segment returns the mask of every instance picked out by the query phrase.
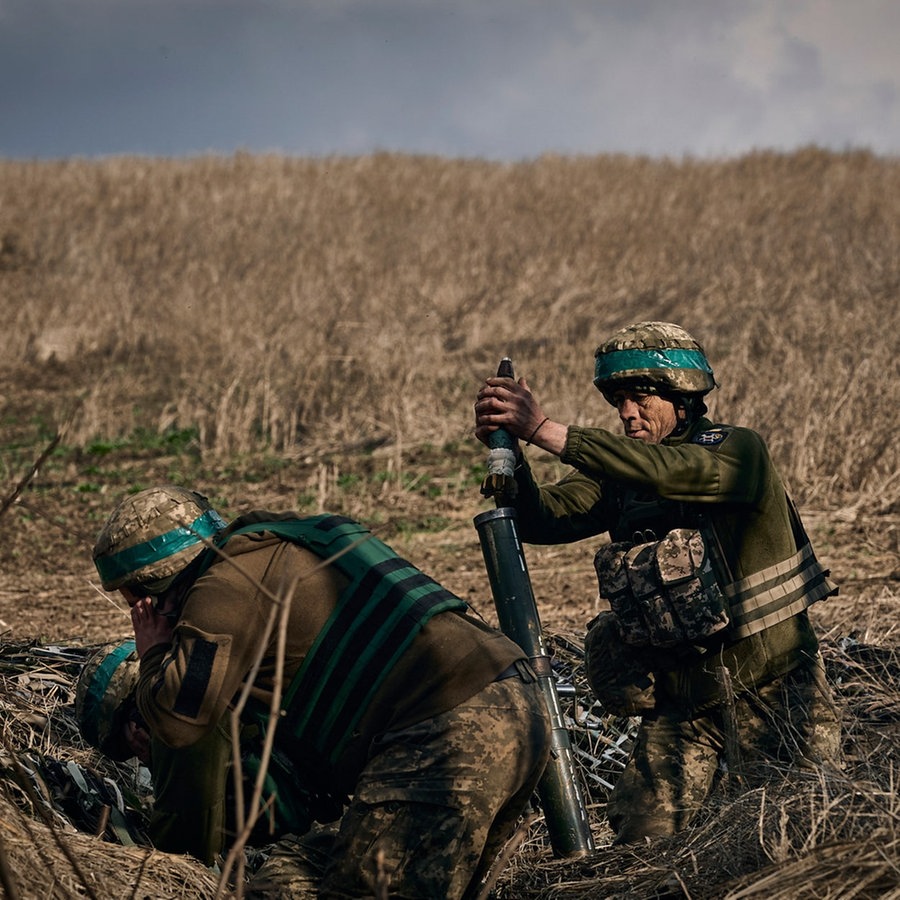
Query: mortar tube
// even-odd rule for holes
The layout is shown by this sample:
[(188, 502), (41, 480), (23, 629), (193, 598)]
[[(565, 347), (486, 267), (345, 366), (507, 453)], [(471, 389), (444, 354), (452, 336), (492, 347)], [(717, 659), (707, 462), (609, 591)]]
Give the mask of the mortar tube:
[(546, 651), (538, 612), (521, 543), (518, 537), (515, 510), (509, 506), (480, 513), (474, 520), (479, 536), (501, 630), (523, 649), (534, 669), (549, 712), (551, 724), (551, 755), (538, 787), (553, 852), (558, 857), (577, 857), (586, 855), (594, 848), (569, 735), (564, 723), (549, 655)]

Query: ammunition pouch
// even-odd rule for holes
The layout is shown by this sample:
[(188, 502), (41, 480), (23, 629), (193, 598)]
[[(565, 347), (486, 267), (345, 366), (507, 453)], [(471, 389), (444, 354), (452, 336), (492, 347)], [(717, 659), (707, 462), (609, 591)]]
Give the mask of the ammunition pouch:
[(706, 542), (700, 530), (681, 528), (670, 531), (662, 540), (636, 544), (617, 542), (602, 547), (595, 555), (594, 564), (598, 579), (600, 596), (608, 601), (619, 625), (622, 639), (626, 644), (636, 647), (672, 648), (704, 641), (727, 628), (729, 624), (728, 602), (716, 577)]

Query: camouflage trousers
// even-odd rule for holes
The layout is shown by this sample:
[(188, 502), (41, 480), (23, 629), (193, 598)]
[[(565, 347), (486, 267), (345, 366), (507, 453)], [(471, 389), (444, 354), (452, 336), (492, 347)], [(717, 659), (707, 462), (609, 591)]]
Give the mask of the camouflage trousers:
[(733, 705), (721, 704), (693, 719), (675, 711), (657, 710), (642, 720), (630, 761), (610, 795), (606, 811), (618, 843), (632, 843), (648, 836), (671, 835), (686, 827), (708, 797), (720, 773), (725, 772), (749, 788), (772, 776), (772, 763), (787, 763), (805, 767), (825, 763), (840, 765), (840, 718), (827, 683), (820, 656), (810, 665), (799, 668), (763, 686), (737, 696)]
[(380, 736), (337, 828), (318, 828), (303, 837), (282, 841), (252, 879), (247, 896), (257, 898), (407, 898), (445, 900), (474, 897), (495, 858), (512, 833), (547, 763), (551, 723), (538, 684), (515, 677), (493, 683), (456, 708), (403, 730)]

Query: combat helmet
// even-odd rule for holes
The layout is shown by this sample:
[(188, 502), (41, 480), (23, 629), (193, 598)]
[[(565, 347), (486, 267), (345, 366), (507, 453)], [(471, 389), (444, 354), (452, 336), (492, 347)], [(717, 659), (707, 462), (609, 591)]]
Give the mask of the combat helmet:
[(651, 321), (630, 325), (618, 331), (596, 349), (594, 384), (609, 402), (613, 403), (613, 391), (623, 388), (667, 395), (691, 395), (702, 397), (716, 386), (712, 369), (701, 345), (682, 327), (671, 323)]
[(93, 549), (93, 559), (104, 589), (110, 591), (122, 588), (141, 588), (145, 593), (157, 595), (165, 591), (192, 560), (205, 548), (204, 540), (216, 536), (227, 525), (202, 494), (172, 485), (163, 485), (136, 493), (122, 501), (109, 517), (99, 534)]
[(126, 760), (134, 755), (124, 738), (123, 727), (134, 705), (133, 699), (139, 676), (139, 660), (133, 639), (106, 645), (90, 657), (83, 667), (76, 684), (75, 713), (82, 736), (89, 744), (113, 759)]

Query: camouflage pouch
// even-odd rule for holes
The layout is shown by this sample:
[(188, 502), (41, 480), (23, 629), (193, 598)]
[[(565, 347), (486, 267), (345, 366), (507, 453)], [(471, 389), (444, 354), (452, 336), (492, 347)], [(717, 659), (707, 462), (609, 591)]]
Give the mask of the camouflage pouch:
[(693, 642), (707, 638), (726, 628), (729, 623), (727, 601), (717, 581), (707, 548), (701, 532), (693, 529), (676, 529), (669, 532), (655, 547), (654, 558), (658, 585), (665, 596), (668, 608), (672, 613), (682, 642)]
[(585, 672), (592, 692), (608, 714), (623, 716), (639, 716), (655, 708), (654, 675), (650, 667), (649, 652), (624, 644), (619, 621), (613, 612), (603, 612), (591, 624), (585, 638)]
[(650, 644), (659, 647), (672, 647), (684, 642), (685, 638), (680, 623), (668, 601), (667, 594), (663, 589), (657, 564), (657, 552), (660, 542), (652, 542), (638, 545), (630, 550), (625, 556), (624, 563), (630, 587), (648, 629)]
[(650, 642), (650, 634), (631, 588), (625, 564), (625, 558), (632, 545), (626, 542), (615, 542), (601, 547), (595, 554), (594, 565), (598, 580), (600, 597), (608, 601), (621, 629), (621, 640), (633, 646), (647, 646)]
[(702, 533), (695, 529), (673, 529), (662, 540), (632, 545), (626, 542), (615, 542), (600, 548), (595, 555), (594, 564), (598, 579), (600, 596), (608, 601), (621, 629), (621, 640), (634, 647), (652, 646), (662, 648), (671, 648), (704, 640), (727, 628), (730, 623), (727, 600), (717, 580), (708, 549)]

